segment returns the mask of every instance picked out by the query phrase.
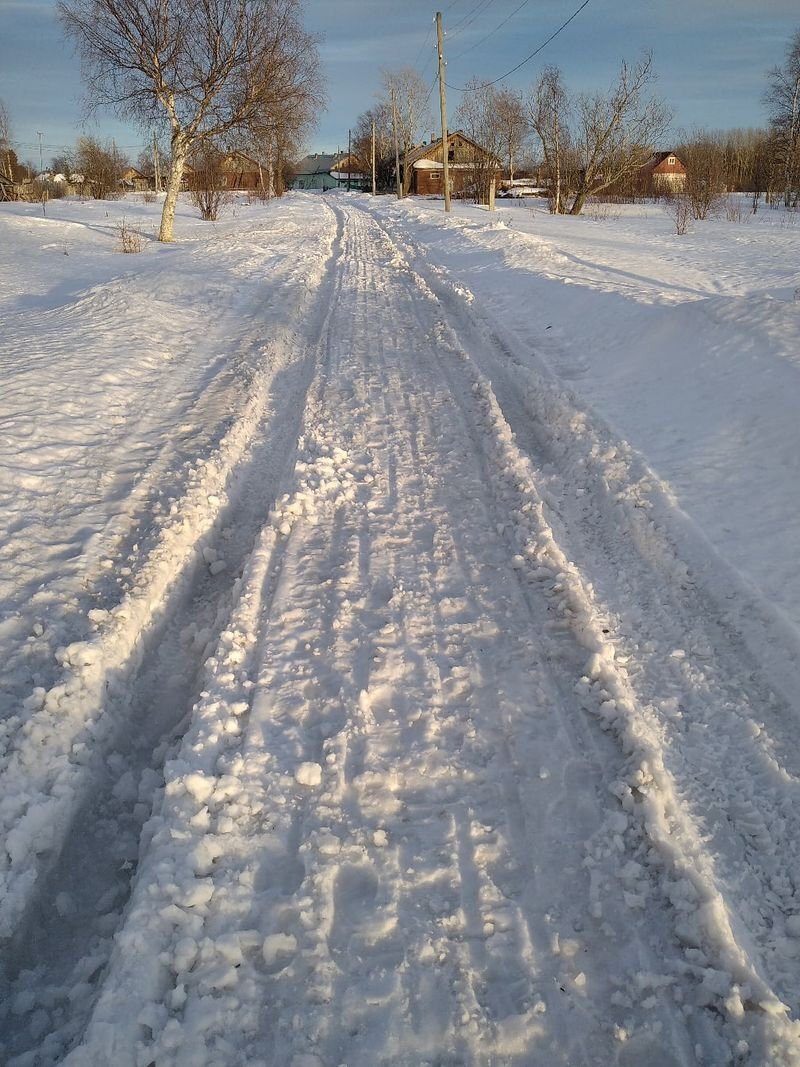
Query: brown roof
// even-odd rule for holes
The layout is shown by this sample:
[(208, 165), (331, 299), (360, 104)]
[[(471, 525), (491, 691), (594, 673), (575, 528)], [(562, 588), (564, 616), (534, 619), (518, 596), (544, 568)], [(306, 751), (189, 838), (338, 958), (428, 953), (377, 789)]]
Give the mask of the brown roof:
[(643, 169), (651, 170), (655, 170), (667, 161), (669, 157), (674, 157), (679, 172), (685, 172), (685, 166), (681, 160), (674, 151), (662, 151), (653, 153), (648, 161), (644, 164)]
[[(409, 151), (405, 157), (405, 165), (409, 166), (440, 148), (442, 144), (442, 137), (428, 143), (416, 146)], [(458, 137), (486, 155), (492, 156), (493, 154), (473, 140), (461, 130), (448, 132), (448, 141), (454, 137)]]

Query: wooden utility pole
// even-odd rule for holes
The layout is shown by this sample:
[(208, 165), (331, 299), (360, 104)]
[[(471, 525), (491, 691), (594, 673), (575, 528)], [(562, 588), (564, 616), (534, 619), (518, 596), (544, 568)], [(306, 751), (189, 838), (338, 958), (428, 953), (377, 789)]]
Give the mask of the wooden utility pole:
[(449, 172), (449, 154), (445, 90), (444, 67), (442, 13), (437, 11), (436, 17), (440, 107), (442, 135), (443, 179), (445, 206), (445, 212), (451, 212), (451, 202)]
[(160, 161), (156, 134), (154, 131), (153, 136), (153, 150), (154, 180), (156, 194), (161, 191)]
[(398, 199), (402, 198), (402, 191), (400, 175), (399, 150), (397, 124), (397, 113), (395, 93), (394, 87), (390, 89), (393, 125), (396, 171), (396, 187)]
[(348, 152), (347, 165), (348, 169), (347, 174), (347, 191), (351, 191), (351, 153), (352, 155), (351, 146), (351, 131), (349, 128), (348, 133)]
[(375, 120), (372, 121), (371, 138), (371, 163), (372, 185), (372, 195), (376, 196), (376, 157), (375, 138), (376, 134), (375, 125)]

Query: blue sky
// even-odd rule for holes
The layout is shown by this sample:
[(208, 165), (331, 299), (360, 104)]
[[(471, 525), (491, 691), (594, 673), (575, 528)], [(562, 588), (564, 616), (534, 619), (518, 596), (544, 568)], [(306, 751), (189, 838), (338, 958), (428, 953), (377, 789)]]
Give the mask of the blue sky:
[[(767, 69), (782, 61), (786, 42), (800, 24), (797, 0), (763, 0), (758, 10), (752, 0), (593, 0), (538, 57), (504, 83), (525, 90), (546, 62), (560, 66), (571, 89), (590, 89), (608, 86), (622, 58), (635, 59), (643, 48), (653, 49), (658, 91), (673, 108), (675, 130), (703, 126), (714, 128), (760, 125), (765, 120), (761, 100)], [(44, 164), (57, 148), (72, 144), (83, 129), (103, 137), (113, 137), (134, 159), (145, 138), (139, 130), (118, 123), (111, 115), (99, 116), (82, 128), (82, 85), (79, 65), (55, 18), (55, 0), (0, 0), (0, 96), (6, 103), (20, 157), (38, 162), (38, 131), (42, 133)], [(417, 0), (306, 0), (306, 26), (323, 37), (320, 48), (327, 85), (328, 104), (307, 147), (319, 151), (346, 146), (348, 125), (371, 103), (380, 84), (380, 71), (413, 64), (431, 81), (435, 75), (433, 17), (437, 5)], [(528, 55), (574, 11), (580, 0), (529, 0), (506, 24), (481, 44), (481, 40), (519, 6), (523, 0), (441, 0), (446, 32), (447, 80), (456, 87), (472, 77), (495, 78)], [(459, 95), (448, 90), (449, 112), (457, 106)]]

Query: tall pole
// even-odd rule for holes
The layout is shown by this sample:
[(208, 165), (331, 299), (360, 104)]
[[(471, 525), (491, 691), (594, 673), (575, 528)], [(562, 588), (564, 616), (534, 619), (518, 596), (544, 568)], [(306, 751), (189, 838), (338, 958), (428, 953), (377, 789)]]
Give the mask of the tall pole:
[(375, 123), (373, 119), (372, 124), (371, 151), (372, 188), (372, 195), (376, 196), (376, 162), (375, 139)]
[(153, 150), (154, 180), (156, 194), (161, 191), (160, 162), (156, 134), (154, 131), (153, 136)]
[(40, 176), (44, 173), (43, 168), (43, 162), (42, 141), (43, 133), (38, 131), (37, 132), (39, 143), (40, 167)]
[(451, 212), (451, 202), (449, 172), (449, 154), (444, 73), (444, 66), (442, 13), (437, 11), (436, 17), (440, 107), (442, 136), (443, 180), (445, 204), (445, 212)]
[(395, 93), (394, 88), (390, 89), (392, 112), (396, 170), (396, 189), (398, 199), (402, 198), (402, 192), (400, 175), (399, 154), (398, 134), (397, 127), (397, 113)]
[(347, 191), (349, 192), (351, 188), (351, 131), (349, 128), (348, 133), (348, 154), (347, 165), (348, 169), (347, 174)]

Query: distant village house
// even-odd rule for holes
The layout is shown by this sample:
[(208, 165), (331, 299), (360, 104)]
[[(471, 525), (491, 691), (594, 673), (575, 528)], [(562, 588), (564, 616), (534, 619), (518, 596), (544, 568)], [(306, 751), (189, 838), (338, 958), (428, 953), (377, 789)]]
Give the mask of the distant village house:
[(685, 184), (687, 172), (683, 163), (673, 151), (661, 151), (653, 154), (640, 170), (639, 183), (646, 191), (654, 193), (675, 192), (682, 190)]
[[(448, 136), (448, 168), (452, 196), (469, 196), (480, 191), (480, 186), (486, 184), (486, 178), (498, 180), (501, 173), (501, 161), (461, 131), (456, 131)], [(411, 195), (443, 195), (443, 177), (444, 163), (442, 138), (432, 137), (430, 142), (413, 148), (406, 156), (404, 162), (404, 185)]]

